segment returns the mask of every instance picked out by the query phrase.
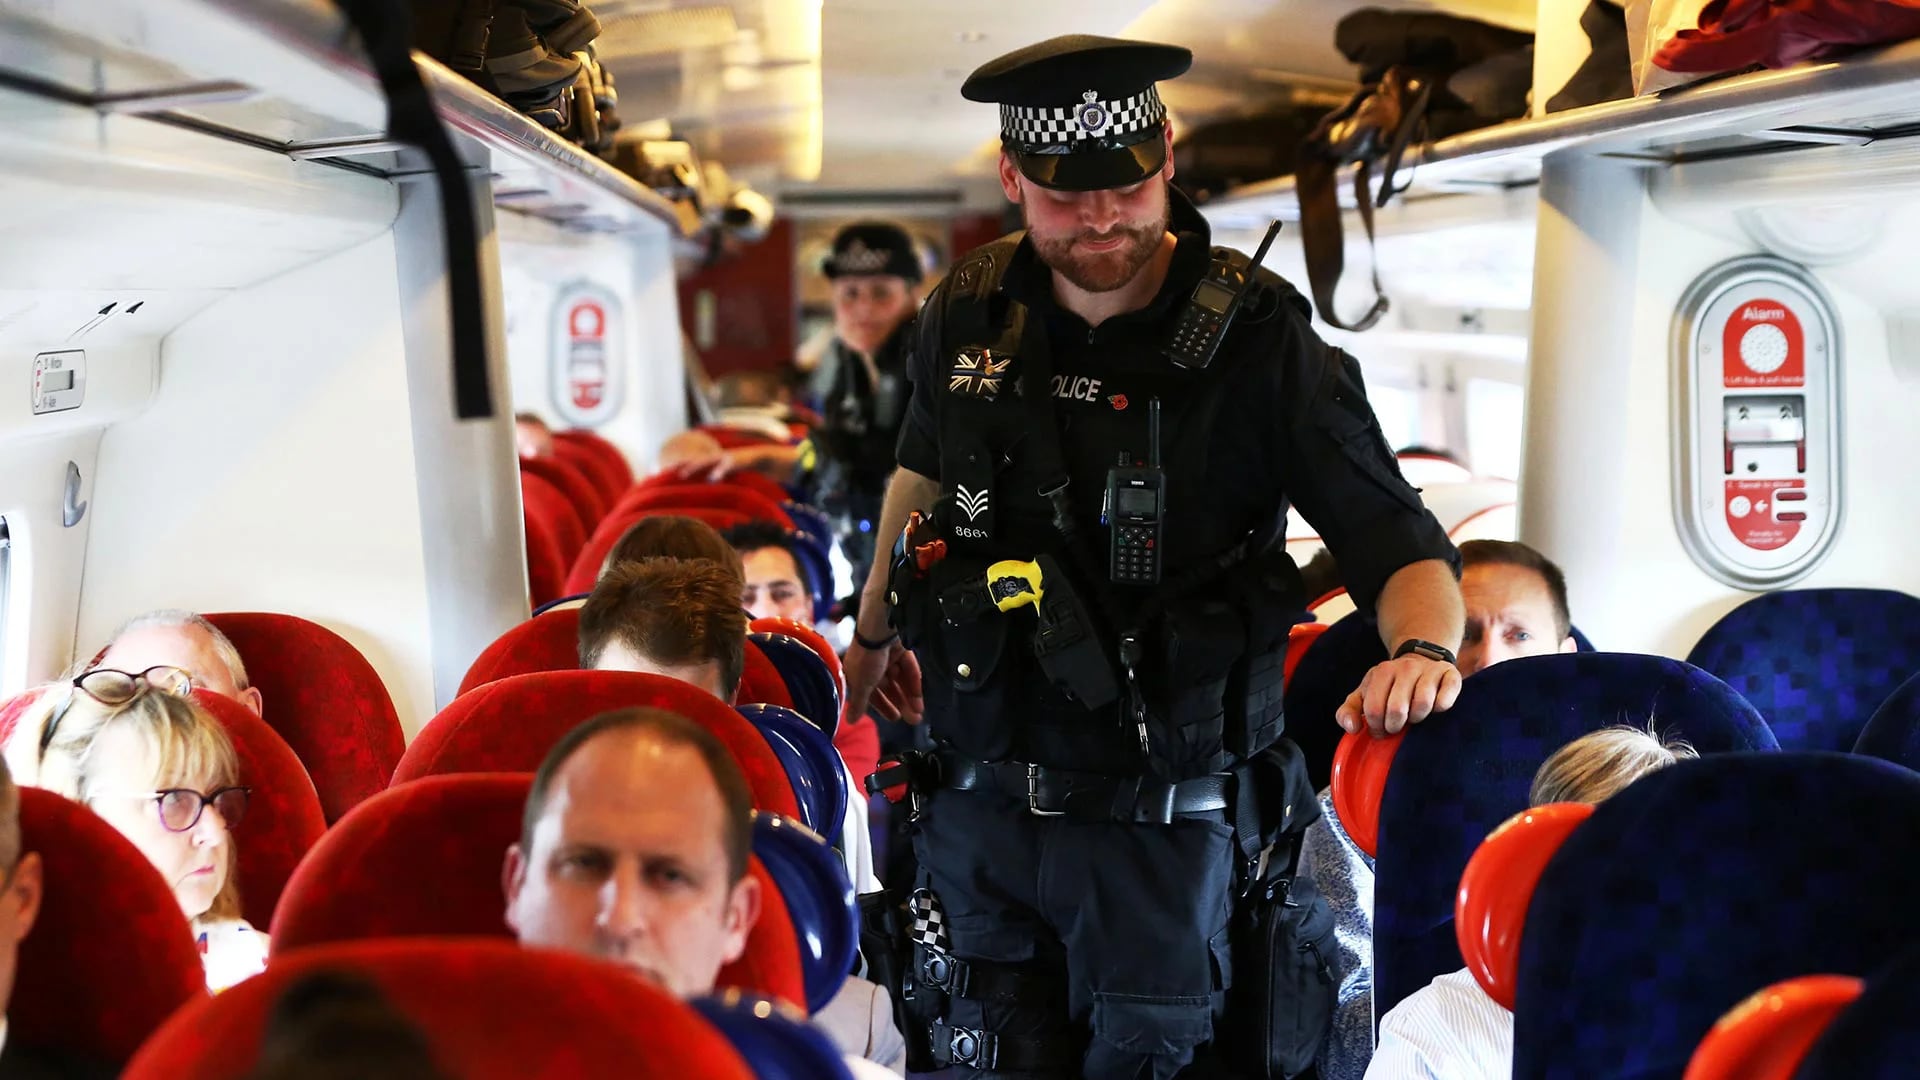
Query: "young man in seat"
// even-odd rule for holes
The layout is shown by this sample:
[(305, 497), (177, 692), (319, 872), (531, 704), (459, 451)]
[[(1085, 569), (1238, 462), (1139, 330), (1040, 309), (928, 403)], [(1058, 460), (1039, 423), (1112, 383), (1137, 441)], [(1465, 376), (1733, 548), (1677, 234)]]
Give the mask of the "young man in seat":
[[(747, 874), (752, 832), (749, 785), (717, 736), (686, 718), (662, 709), (636, 708), (601, 714), (569, 732), (551, 750), (533, 779), (519, 841), (508, 849), (503, 872), (507, 922), (523, 945), (557, 948), (616, 962), (684, 998), (712, 993), (721, 968), (740, 957), (763, 904), (758, 880)], [(850, 978), (838, 997), (814, 1018), (859, 1076), (890, 1076), (904, 1069), (905, 1046), (893, 1025), (888, 994), (870, 983)]]

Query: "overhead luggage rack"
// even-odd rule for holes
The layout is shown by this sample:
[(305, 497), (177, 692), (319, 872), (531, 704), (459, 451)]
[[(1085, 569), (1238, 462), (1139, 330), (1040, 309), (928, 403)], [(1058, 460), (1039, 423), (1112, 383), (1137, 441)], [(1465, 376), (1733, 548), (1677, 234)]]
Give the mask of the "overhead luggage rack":
[[(340, 10), (326, 0), (0, 0), (0, 85), (124, 115), (134, 115), (300, 158), (390, 178), (426, 171), (417, 155), (386, 137), (386, 103), (366, 55), (356, 47)], [(489, 173), (498, 207), (587, 232), (652, 232), (684, 236), (689, 223), (673, 204), (592, 154), (555, 134), (434, 60), (416, 51), (414, 59), (459, 150), (475, 169)]]
[[(1920, 134), (1920, 103), (1913, 91), (1920, 74), (1920, 41), (1912, 41), (1834, 61), (1729, 77), (1648, 96), (1611, 101), (1534, 118), (1508, 121), (1409, 149), (1396, 181), (1413, 199), (1537, 184), (1543, 159), (1558, 152), (1644, 161), (1651, 165), (1669, 165), (1822, 146), (1861, 145)], [(1209, 216), (1236, 223), (1299, 219), (1293, 176), (1284, 176), (1234, 189), (1205, 204)], [(1338, 185), (1343, 207), (1353, 208), (1350, 184)]]

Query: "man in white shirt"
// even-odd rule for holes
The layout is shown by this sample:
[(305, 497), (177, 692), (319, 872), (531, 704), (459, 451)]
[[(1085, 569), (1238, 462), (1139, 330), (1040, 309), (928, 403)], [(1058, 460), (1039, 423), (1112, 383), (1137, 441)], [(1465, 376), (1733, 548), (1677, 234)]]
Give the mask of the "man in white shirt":
[[(721, 968), (740, 957), (762, 906), (759, 881), (747, 872), (752, 836), (750, 792), (743, 774), (717, 736), (685, 718), (661, 709), (629, 709), (600, 715), (572, 730), (556, 744), (535, 776), (525, 811), (521, 839), (508, 850), (503, 873), (507, 922), (523, 945), (558, 948), (611, 960), (685, 998), (711, 994)], [(904, 1070), (905, 1044), (892, 1024), (890, 1000), (883, 988), (851, 978), (831, 1004), (812, 1019), (845, 1055), (856, 1075), (892, 1076)]]

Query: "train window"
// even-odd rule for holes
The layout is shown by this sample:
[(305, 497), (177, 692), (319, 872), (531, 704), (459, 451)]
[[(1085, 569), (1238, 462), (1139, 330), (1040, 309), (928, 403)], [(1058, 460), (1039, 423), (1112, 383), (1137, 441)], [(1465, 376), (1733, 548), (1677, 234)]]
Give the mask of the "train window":
[(1474, 377), (1467, 382), (1466, 393), (1467, 442), (1471, 468), (1476, 474), (1511, 479), (1518, 479), (1522, 455), (1521, 432), (1524, 415), (1524, 387), (1517, 383)]
[(1417, 391), (1394, 385), (1378, 383), (1368, 387), (1368, 398), (1389, 446), (1399, 448), (1420, 443), (1420, 411)]

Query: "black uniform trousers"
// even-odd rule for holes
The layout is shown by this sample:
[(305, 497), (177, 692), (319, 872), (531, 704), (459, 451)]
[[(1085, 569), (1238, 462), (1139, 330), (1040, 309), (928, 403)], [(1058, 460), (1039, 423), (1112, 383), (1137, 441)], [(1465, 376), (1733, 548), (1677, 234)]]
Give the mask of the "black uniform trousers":
[(1037, 816), (1003, 792), (945, 790), (932, 793), (925, 803), (915, 842), (923, 876), (942, 908), (954, 957), (1064, 978), (1065, 998), (1048, 1003), (955, 997), (948, 1002), (946, 1023), (1008, 1036), (1060, 1039), (1085, 1051), (1078, 1068), (1047, 1072), (984, 1071), (965, 1075), (1004, 1077), (1082, 1076), (1096, 1080), (1168, 1079), (1178, 1073), (1212, 1037), (1215, 1006), (1230, 976), (1228, 934), (1234, 843), (1224, 812), (1178, 819), (1164, 826)]

